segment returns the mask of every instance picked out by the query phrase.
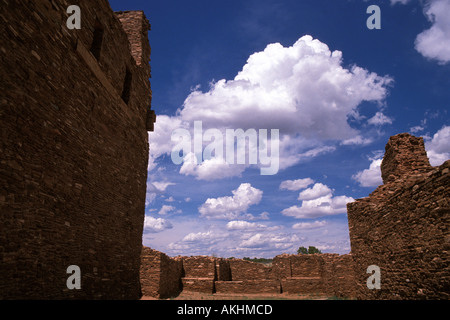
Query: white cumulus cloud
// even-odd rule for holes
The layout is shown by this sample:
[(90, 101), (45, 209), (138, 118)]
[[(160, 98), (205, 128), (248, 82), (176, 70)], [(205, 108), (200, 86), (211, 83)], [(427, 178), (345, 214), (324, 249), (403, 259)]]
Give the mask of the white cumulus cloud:
[[(389, 76), (380, 76), (356, 65), (344, 68), (342, 54), (339, 50), (333, 51), (324, 43), (307, 35), (297, 40), (292, 46), (284, 46), (279, 43), (269, 44), (263, 51), (254, 53), (250, 56), (240, 72), (231, 80), (222, 79), (211, 83), (206, 92), (197, 87), (190, 93), (175, 117), (159, 116), (155, 126), (155, 132), (150, 134), (150, 169), (156, 166), (158, 157), (170, 153), (175, 143), (170, 140), (172, 131), (177, 128), (192, 130), (193, 121), (202, 121), (204, 129), (214, 128), (222, 131), (226, 129), (280, 129), (280, 155), (279, 166), (281, 170), (318, 156), (336, 150), (333, 141), (345, 141), (345, 144), (355, 144), (364, 145), (372, 142), (370, 138), (363, 137), (360, 131), (350, 126), (347, 119), (358, 113), (357, 109), (362, 102), (367, 101), (379, 104), (386, 98), (388, 86), (393, 82)], [(193, 176), (201, 180), (213, 180), (233, 176), (239, 176), (249, 165), (226, 164), (221, 158), (212, 158), (197, 165), (191, 156), (183, 155), (187, 161), (181, 168), (180, 173)]]
[(257, 204), (261, 201), (263, 192), (260, 190), (253, 187), (248, 183), (242, 183), (237, 189), (232, 191), (233, 196), (228, 196), (216, 198), (208, 198), (205, 202), (199, 209), (202, 217), (218, 219), (227, 219), (231, 220), (239, 217), (246, 212), (251, 205)]
[(288, 180), (284, 181), (281, 183), (279, 188), (282, 190), (298, 191), (299, 190), (307, 188), (310, 185), (314, 183), (314, 180), (310, 178), (304, 178), (306, 179)]
[(156, 218), (149, 216), (145, 216), (144, 225), (144, 232), (156, 233), (161, 232), (167, 229), (172, 229), (173, 227), (171, 223), (167, 220), (160, 218)]
[(311, 188), (309, 188), (303, 191), (299, 194), (298, 200), (313, 200), (327, 195), (332, 193), (332, 190), (327, 186), (321, 183), (317, 183)]
[(449, 16), (450, 8), (450, 0), (431, 0), (426, 3), (425, 10), (425, 14), (427, 18), (432, 24), (432, 26), (418, 35), (415, 42), (415, 47), (417, 51), (427, 58), (436, 60), (440, 63), (446, 63), (450, 61), (450, 14)]
[(425, 146), (430, 163), (433, 166), (439, 166), (444, 162), (450, 159), (450, 126), (445, 126), (434, 134), (433, 138), (425, 142)]
[(327, 225), (329, 223), (326, 221), (316, 221), (312, 222), (305, 222), (297, 223), (292, 226), (293, 229), (305, 230), (306, 229), (314, 229), (323, 227)]
[(169, 205), (163, 205), (158, 213), (160, 215), (165, 215), (171, 212), (180, 213), (181, 213), (181, 210), (177, 210), (177, 208), (173, 206)]
[(328, 186), (318, 183), (314, 187), (306, 190), (299, 195), (299, 199), (303, 200), (301, 206), (295, 205), (283, 210), (282, 214), (286, 216), (291, 216), (300, 219), (308, 219), (339, 214), (346, 213), (346, 204), (355, 200), (353, 198), (345, 196), (333, 196), (333, 191)]
[(362, 187), (378, 187), (378, 186), (383, 184), (383, 183), (381, 175), (381, 170), (380, 166), (381, 166), (382, 159), (373, 159), (368, 169), (364, 169), (364, 170), (359, 172), (352, 176), (352, 179), (356, 180)]
[(251, 222), (240, 220), (235, 220), (227, 223), (226, 228), (229, 230), (251, 230), (261, 228), (266, 228), (266, 225), (254, 223), (255, 222)]
[(393, 120), (381, 112), (377, 112), (373, 117), (368, 120), (368, 122), (369, 124), (379, 126), (387, 124), (392, 124)]

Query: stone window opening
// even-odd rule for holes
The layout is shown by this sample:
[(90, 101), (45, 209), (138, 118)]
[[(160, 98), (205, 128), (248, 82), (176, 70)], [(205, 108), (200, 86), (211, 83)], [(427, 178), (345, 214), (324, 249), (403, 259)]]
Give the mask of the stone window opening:
[(132, 75), (132, 74), (128, 68), (127, 66), (124, 82), (123, 89), (121, 97), (123, 101), (127, 104), (129, 103), (130, 95), (131, 91)]
[(98, 61), (99, 61), (101, 52), (102, 42), (103, 42), (104, 30), (102, 26), (98, 20), (97, 20), (94, 27), (93, 38), (93, 40), (91, 46), (90, 51), (97, 60)]

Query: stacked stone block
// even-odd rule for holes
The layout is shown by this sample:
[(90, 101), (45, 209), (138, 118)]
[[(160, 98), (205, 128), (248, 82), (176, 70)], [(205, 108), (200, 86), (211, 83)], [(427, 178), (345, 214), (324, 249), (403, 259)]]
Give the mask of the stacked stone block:
[(284, 254), (275, 257), (273, 261), (273, 273), (281, 280), (281, 292), (291, 294), (313, 294), (350, 298), (354, 297), (354, 284), (353, 261), (351, 255), (326, 254), (302, 255), (290, 255)]
[(208, 293), (212, 293), (215, 291), (214, 287), (214, 283), (217, 279), (216, 258), (212, 257), (204, 256), (196, 256), (194, 257), (186, 257), (182, 259), (183, 263), (183, 267), (184, 273), (182, 280), (182, 284), (183, 290), (187, 291)]
[[(450, 299), (449, 237), (450, 211), (450, 160), (438, 167), (431, 167), (428, 162), (422, 140), (407, 134), (401, 134), (390, 138), (382, 165), (382, 173), (385, 184), (379, 187), (368, 197), (348, 204), (348, 215), (351, 245), (355, 264), (357, 298), (362, 299)], [(377, 265), (381, 271), (381, 289), (369, 289), (365, 283), (369, 275), (365, 272), (370, 265)]]
[[(227, 259), (204, 256), (170, 258), (159, 252), (155, 251), (151, 254), (144, 250), (142, 259), (143, 263), (141, 270), (141, 279), (144, 295), (150, 295), (154, 297), (163, 297), (160, 293), (163, 286), (163, 281), (159, 279), (165, 275), (172, 280), (168, 283), (176, 284), (177, 277), (181, 284), (181, 290), (186, 291), (213, 294), (278, 294), (282, 293), (293, 294), (315, 294), (350, 298), (354, 297), (353, 261), (351, 255), (324, 254), (314, 255), (282, 255), (275, 257), (271, 267), (262, 264), (239, 259)], [(178, 267), (169, 271), (163, 269), (168, 267), (161, 263), (164, 259), (168, 261), (176, 261)], [(150, 264), (149, 256), (157, 263)], [(172, 285), (171, 288), (177, 289), (177, 285)], [(177, 293), (175, 289), (172, 293)]]
[(265, 266), (264, 264), (251, 262), (241, 259), (228, 259), (230, 267), (231, 275), (230, 281), (216, 281), (216, 293), (243, 293), (252, 294), (263, 293), (261, 294), (270, 293), (280, 293), (280, 285), (278, 280), (274, 278), (271, 267)]
[(143, 247), (141, 257), (140, 282), (141, 282), (142, 294), (145, 296), (149, 296), (157, 298), (167, 298), (176, 296), (181, 292), (182, 260), (172, 259), (165, 254), (147, 247)]

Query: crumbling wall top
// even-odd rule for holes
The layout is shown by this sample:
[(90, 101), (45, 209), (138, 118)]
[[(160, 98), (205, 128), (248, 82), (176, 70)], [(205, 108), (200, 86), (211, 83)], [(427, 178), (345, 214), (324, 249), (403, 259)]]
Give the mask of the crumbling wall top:
[(390, 138), (385, 148), (385, 154), (381, 166), (382, 177), (384, 184), (395, 181), (403, 175), (405, 174), (422, 173), (426, 172), (432, 169), (425, 148), (423, 138), (413, 136), (407, 133), (401, 133)]

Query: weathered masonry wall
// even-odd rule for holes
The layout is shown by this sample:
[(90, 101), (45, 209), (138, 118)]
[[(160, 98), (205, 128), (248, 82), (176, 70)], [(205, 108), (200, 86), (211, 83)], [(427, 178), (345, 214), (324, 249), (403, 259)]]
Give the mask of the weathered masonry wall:
[(284, 254), (275, 257), (273, 261), (273, 271), (277, 279), (280, 279), (282, 293), (299, 294), (315, 294), (347, 298), (351, 298), (355, 296), (355, 279), (353, 271), (353, 260), (351, 255), (325, 254), (303, 255), (288, 255)]
[[(139, 276), (145, 203), (148, 153), (147, 130), (151, 130), (155, 117), (150, 109), (151, 99), (149, 76), (150, 49), (147, 36), (149, 24), (142, 12), (124, 12), (116, 16), (106, 0), (82, 0), (70, 2), (63, 0), (41, 1), (12, 1), (0, 0), (0, 72), (1, 76), (0, 89), (0, 210), (2, 217), (0, 232), (0, 299), (138, 299), (141, 295)], [(81, 10), (81, 30), (69, 30), (66, 26), (68, 15), (66, 11), (69, 5), (78, 5)], [(66, 271), (70, 265), (78, 265), (81, 271), (81, 290), (68, 290), (66, 283), (69, 276)]]
[[(449, 265), (450, 235), (450, 160), (438, 167), (431, 167), (427, 158), (422, 139), (406, 134), (400, 134), (389, 139), (381, 168), (384, 184), (376, 189), (369, 197), (348, 204), (348, 217), (352, 252), (355, 262), (357, 297), (361, 299), (450, 299), (450, 269)], [(368, 290), (366, 282), (369, 275), (366, 271), (369, 265), (377, 265), (381, 271), (381, 290)]]
[[(163, 254), (145, 247), (142, 258), (141, 279), (143, 294), (158, 298), (165, 298), (178, 295), (182, 291), (224, 294), (313, 294), (351, 298), (355, 296), (353, 268), (353, 260), (351, 255), (324, 254), (316, 255), (280, 255), (274, 258), (272, 266), (268, 266), (239, 259), (227, 259), (204, 256), (168, 258)], [(166, 285), (167, 293), (162, 295), (161, 290)], [(168, 259), (173, 262), (166, 262), (166, 267), (160, 262)]]
[(178, 295), (181, 290), (182, 264), (182, 260), (173, 259), (161, 252), (145, 247), (142, 248), (140, 276), (142, 292), (143, 296), (150, 296), (160, 298), (167, 298)]

